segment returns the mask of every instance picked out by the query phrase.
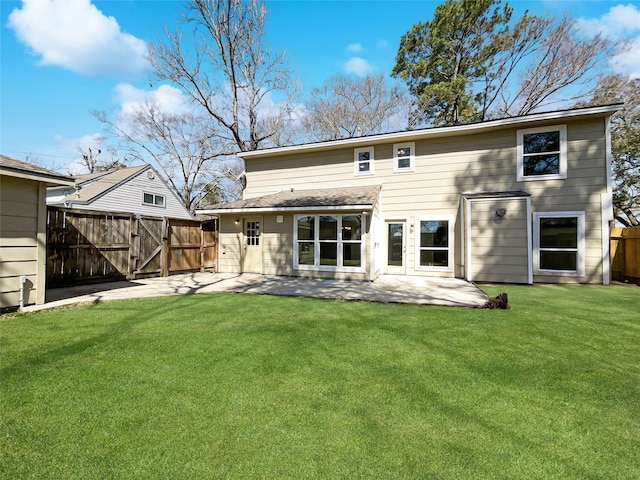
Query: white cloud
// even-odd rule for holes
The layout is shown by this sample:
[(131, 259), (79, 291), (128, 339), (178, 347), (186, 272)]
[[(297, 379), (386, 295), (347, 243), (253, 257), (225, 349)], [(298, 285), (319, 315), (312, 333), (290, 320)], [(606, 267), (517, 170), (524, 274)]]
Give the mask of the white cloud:
[(640, 35), (630, 42), (626, 49), (610, 58), (610, 65), (615, 72), (628, 75), (631, 78), (640, 78)]
[(347, 47), (347, 51), (356, 53), (362, 51), (363, 49), (362, 45), (359, 43), (355, 43), (353, 44), (349, 44)]
[(628, 5), (617, 5), (609, 9), (609, 11), (600, 18), (586, 19), (581, 17), (577, 21), (577, 27), (587, 35), (593, 35), (599, 33), (609, 38), (621, 38), (631, 34), (640, 32), (640, 10), (635, 6), (630, 4)]
[(41, 65), (52, 65), (66, 68), (76, 73), (88, 75), (99, 75), (128, 76), (138, 74), (147, 68), (147, 48), (145, 42), (129, 34), (122, 32), (118, 23), (113, 17), (107, 17), (88, 0), (23, 0), (22, 7), (14, 9), (9, 16), (8, 27), (14, 30), (17, 38), (39, 56)]
[(182, 92), (177, 88), (167, 85), (162, 85), (154, 90), (144, 90), (127, 83), (120, 83), (114, 89), (117, 96), (117, 101), (121, 104), (120, 111), (122, 116), (130, 116), (141, 110), (147, 104), (151, 104), (164, 113), (177, 114), (183, 113), (189, 109), (188, 103)]
[(351, 73), (363, 77), (370, 73), (372, 73), (374, 70), (373, 66), (364, 59), (360, 57), (353, 57), (344, 64), (344, 69), (347, 73)]
[(640, 10), (636, 5), (629, 4), (612, 6), (602, 17), (589, 19), (581, 18), (577, 20), (577, 27), (584, 35), (591, 36), (600, 34), (613, 40), (624, 40), (628, 42), (627, 47), (609, 59), (609, 64), (612, 70), (616, 73), (627, 75), (632, 78), (640, 78)]
[(88, 173), (88, 170), (81, 160), (81, 154), (78, 149), (86, 153), (90, 149), (95, 153), (99, 150), (103, 150), (104, 137), (98, 133), (95, 133), (76, 138), (67, 138), (61, 135), (56, 135), (54, 138), (58, 145), (58, 151), (63, 153), (67, 156), (74, 159), (64, 165), (64, 171), (71, 175), (76, 175)]

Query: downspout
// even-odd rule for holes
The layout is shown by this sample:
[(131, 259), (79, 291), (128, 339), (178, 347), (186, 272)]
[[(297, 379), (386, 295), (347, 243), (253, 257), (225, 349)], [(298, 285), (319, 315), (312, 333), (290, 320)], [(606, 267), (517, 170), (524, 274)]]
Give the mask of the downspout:
[(26, 276), (21, 274), (20, 278), (19, 299), (19, 311), (23, 311), (25, 304), (24, 298), (25, 296), (25, 292)]

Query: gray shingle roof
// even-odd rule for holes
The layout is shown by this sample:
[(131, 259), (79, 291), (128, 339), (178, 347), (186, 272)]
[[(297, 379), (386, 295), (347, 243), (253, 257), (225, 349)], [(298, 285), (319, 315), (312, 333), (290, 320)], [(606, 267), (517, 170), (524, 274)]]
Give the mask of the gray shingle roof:
[(73, 203), (88, 202), (100, 196), (110, 190), (123, 183), (130, 178), (151, 167), (148, 165), (143, 165), (141, 166), (129, 167), (111, 171), (80, 175), (76, 176), (76, 184), (81, 187), (77, 192), (73, 199)]
[(72, 178), (63, 174), (41, 167), (18, 160), (2, 155), (0, 155), (0, 168), (8, 172), (13, 172), (17, 174), (29, 174), (38, 177), (46, 182), (55, 184), (59, 183), (66, 184), (70, 184), (73, 180)]
[(245, 210), (258, 209), (263, 210), (276, 209), (326, 207), (334, 207), (355, 206), (364, 208), (368, 207), (372, 208), (377, 202), (381, 186), (368, 186), (366, 187), (351, 187), (328, 189), (283, 191), (273, 194), (245, 200), (241, 200), (217, 206), (210, 208), (222, 213), (226, 210)]

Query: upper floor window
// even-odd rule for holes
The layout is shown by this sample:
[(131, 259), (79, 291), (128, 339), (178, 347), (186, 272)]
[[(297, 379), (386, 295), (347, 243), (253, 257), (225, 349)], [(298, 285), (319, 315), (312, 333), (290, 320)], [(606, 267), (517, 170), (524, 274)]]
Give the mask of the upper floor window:
[(415, 169), (415, 144), (412, 142), (402, 144), (394, 144), (393, 149), (394, 155), (393, 162), (394, 160), (393, 169), (394, 172), (413, 172)]
[(165, 197), (162, 195), (153, 194), (144, 192), (143, 197), (143, 204), (147, 205), (151, 205), (160, 207), (164, 207), (165, 205)]
[(567, 159), (566, 148), (567, 136), (566, 125), (558, 125), (560, 126), (543, 127), (521, 130), (517, 131), (517, 181), (523, 181), (557, 179), (565, 179), (567, 175)]
[(356, 148), (354, 152), (354, 171), (355, 175), (365, 175), (374, 173), (374, 147), (366, 147), (364, 148)]

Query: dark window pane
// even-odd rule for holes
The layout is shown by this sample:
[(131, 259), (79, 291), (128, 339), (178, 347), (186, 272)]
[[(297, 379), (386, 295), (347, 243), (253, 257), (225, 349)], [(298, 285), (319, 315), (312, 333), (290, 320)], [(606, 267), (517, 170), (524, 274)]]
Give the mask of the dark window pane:
[(389, 224), (388, 239), (388, 266), (403, 266), (403, 224), (399, 223), (397, 224)]
[(544, 270), (554, 270), (577, 271), (577, 252), (557, 251), (540, 251), (540, 268)]
[(162, 206), (164, 205), (164, 197), (160, 196), (155, 196), (155, 205)]
[(337, 266), (337, 243), (320, 243), (320, 265), (326, 265)]
[(420, 221), (420, 247), (448, 247), (448, 221)]
[(319, 238), (322, 240), (337, 240), (337, 216), (320, 216), (320, 224), (319, 228), (320, 230), (320, 234)]
[(370, 166), (369, 162), (362, 162), (364, 163), (359, 163), (358, 168), (359, 168), (359, 172), (365, 172), (370, 171)]
[(145, 193), (144, 194), (144, 203), (153, 204), (153, 195)]
[(352, 244), (343, 244), (343, 266), (354, 267), (361, 267), (361, 243), (356, 243)]
[(560, 131), (550, 131), (552, 132), (531, 133), (523, 135), (523, 148), (525, 154), (534, 153), (557, 152), (560, 150)]
[(411, 155), (411, 148), (409, 147), (402, 147), (397, 149), (397, 157), (410, 157)]
[(307, 216), (298, 218), (297, 228), (298, 240), (314, 240), (314, 228), (315, 224), (313, 216)]
[(420, 250), (420, 266), (429, 266), (444, 267), (448, 266), (448, 250)]
[(301, 265), (314, 265), (314, 243), (310, 242), (298, 242), (298, 263)]
[(578, 238), (577, 217), (557, 217), (552, 218), (540, 218), (540, 248), (577, 248), (578, 244)]
[(559, 154), (545, 154), (541, 155), (536, 155), (526, 156), (523, 158), (524, 166), (524, 175), (529, 176), (555, 174), (559, 174)]
[(362, 223), (360, 215), (345, 215), (342, 219), (342, 239), (346, 241), (357, 241), (361, 239), (361, 235)]
[(358, 157), (358, 159), (360, 162), (365, 161), (369, 161), (370, 159), (370, 152), (366, 151), (368, 152), (359, 152)]
[(408, 158), (399, 158), (398, 161), (398, 167), (399, 169), (410, 168), (410, 159)]

